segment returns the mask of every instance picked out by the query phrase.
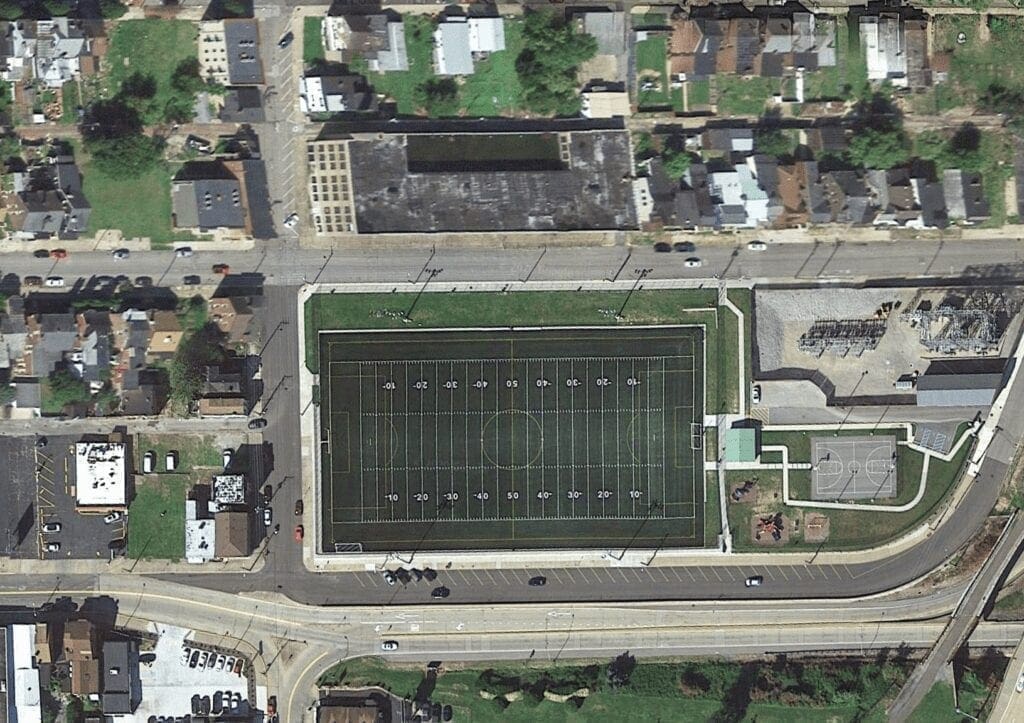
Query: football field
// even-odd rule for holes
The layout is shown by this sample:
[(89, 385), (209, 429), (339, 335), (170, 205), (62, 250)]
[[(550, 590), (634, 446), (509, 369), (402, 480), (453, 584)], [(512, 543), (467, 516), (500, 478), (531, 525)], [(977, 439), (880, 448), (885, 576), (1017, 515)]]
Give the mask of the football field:
[(510, 329), (355, 332), (320, 333), (321, 402), (320, 439), (324, 552), (550, 548), (694, 546), (703, 544), (703, 331), (698, 327), (663, 327)]

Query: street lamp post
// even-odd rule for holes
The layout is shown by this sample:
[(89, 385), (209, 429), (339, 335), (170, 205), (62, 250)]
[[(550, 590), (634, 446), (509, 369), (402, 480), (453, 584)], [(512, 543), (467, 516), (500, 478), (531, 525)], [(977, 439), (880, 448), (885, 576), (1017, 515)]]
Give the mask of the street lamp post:
[(412, 323), (412, 318), (411, 317), (412, 313), (426, 289), (428, 284), (444, 270), (441, 268), (431, 268), (425, 270), (428, 275), (409, 308), (405, 313), (402, 320), (406, 323)]
[(621, 321), (624, 319), (624, 311), (628, 303), (632, 296), (639, 287), (642, 280), (646, 278), (653, 270), (652, 268), (638, 268), (633, 271), (636, 273), (637, 277), (627, 296), (619, 310), (615, 316), (616, 320)]

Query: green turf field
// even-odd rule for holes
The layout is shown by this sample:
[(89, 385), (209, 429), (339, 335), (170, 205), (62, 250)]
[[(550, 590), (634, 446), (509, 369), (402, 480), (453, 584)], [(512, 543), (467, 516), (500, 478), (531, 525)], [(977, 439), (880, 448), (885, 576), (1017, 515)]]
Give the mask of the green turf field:
[(699, 327), (662, 326), (620, 328), (555, 328), (524, 330), (326, 332), (320, 333), (321, 442), (323, 550), (406, 551), (416, 549), (552, 548), (692, 546), (704, 544), (701, 431), (704, 408), (704, 336)]

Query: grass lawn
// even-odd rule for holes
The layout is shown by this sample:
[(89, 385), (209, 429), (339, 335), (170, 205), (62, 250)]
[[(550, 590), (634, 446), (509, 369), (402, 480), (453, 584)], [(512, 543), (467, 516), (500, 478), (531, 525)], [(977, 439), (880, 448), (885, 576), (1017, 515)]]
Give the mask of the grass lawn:
[[(142, 110), (143, 122), (148, 125), (162, 121), (164, 108), (173, 95), (170, 83), (174, 71), (183, 60), (196, 57), (197, 49), (196, 39), (198, 31), (194, 23), (187, 21), (151, 18), (153, 19), (118, 21), (111, 34), (109, 51), (104, 63), (106, 78), (106, 91), (109, 96), (115, 95), (125, 79), (137, 73), (151, 78), (155, 83), (155, 93)], [(99, 204), (93, 203), (94, 208)]]
[(704, 520), (705, 528), (704, 547), (717, 547), (717, 537), (721, 532), (721, 511), (717, 472), (707, 472), (706, 476), (706, 495), (707, 501), (704, 508)]
[(939, 723), (947, 721), (951, 723), (959, 723), (964, 720), (963, 716), (956, 714), (954, 706), (953, 688), (948, 683), (938, 682), (931, 689), (908, 719), (908, 723)]
[(693, 80), (686, 82), (687, 90), (688, 110), (693, 110), (699, 107), (708, 106), (710, 103), (710, 81), (706, 80)]
[(142, 456), (148, 451), (154, 451), (156, 455), (156, 472), (163, 472), (166, 453), (172, 450), (178, 451), (178, 463), (175, 474), (188, 474), (199, 468), (214, 468), (218, 470), (222, 468), (222, 451), (216, 446), (214, 438), (210, 436), (175, 434), (164, 434), (160, 435), (138, 435), (135, 446), (135, 470), (142, 471)]
[[(643, 107), (658, 107), (671, 105), (672, 100), (666, 66), (667, 62), (667, 39), (661, 35), (637, 42), (635, 48), (637, 75), (641, 80), (641, 86), (644, 78), (650, 79), (657, 88), (649, 90), (640, 90), (638, 96), (638, 106)], [(656, 75), (656, 80), (651, 78)]]
[(64, 84), (61, 89), (62, 97), (62, 114), (60, 121), (62, 124), (73, 125), (77, 123), (78, 119), (78, 107), (81, 103), (78, 81), (71, 81)]
[(666, 28), (670, 27), (668, 15), (662, 13), (649, 12), (645, 13), (632, 13), (630, 16), (631, 24), (634, 29), (653, 29)]
[(998, 599), (994, 606), (994, 610), (1003, 614), (1007, 617), (1018, 619), (1024, 618), (1024, 588), (1015, 591), (1003, 597)]
[[(170, 559), (181, 559), (184, 555), (185, 504), (186, 492), (193, 482), (190, 475), (169, 474), (165, 475), (141, 475), (137, 478), (136, 495), (131, 504), (128, 516), (128, 556), (133, 558)], [(162, 467), (162, 459), (158, 460)]]
[[(591, 691), (578, 710), (573, 704), (544, 700), (537, 702), (529, 696), (522, 696), (503, 709), (480, 695), (481, 686), (480, 675), (485, 669), (493, 670), (497, 676), (530, 679), (546, 672), (554, 681), (579, 676), (584, 664), (573, 666), (562, 663), (539, 666), (498, 664), (492, 668), (461, 669), (450, 665), (445, 674), (437, 678), (433, 696), (453, 706), (456, 720), (490, 721), (582, 723), (595, 720), (620, 721), (710, 721), (724, 712), (722, 702), (711, 698), (691, 697), (684, 694), (678, 680), (683, 666), (672, 663), (641, 662), (633, 672), (630, 686), (610, 691), (604, 684)], [(385, 665), (379, 658), (360, 658), (339, 663), (322, 675), (317, 685), (356, 687), (378, 684), (401, 696), (412, 697), (423, 679), (423, 667)], [(866, 701), (863, 709), (857, 706), (803, 707), (769, 703), (749, 703), (743, 721), (776, 721), (780, 723), (832, 721), (884, 721), (884, 701)], [(597, 675), (603, 676), (607, 661), (597, 661)]]
[(745, 78), (724, 74), (716, 75), (717, 97), (716, 103), (718, 115), (747, 116), (758, 116), (762, 114), (769, 99), (778, 91), (778, 79), (758, 77)]
[(162, 164), (136, 178), (110, 177), (93, 167), (87, 154), (82, 150), (76, 154), (83, 179), (83, 191), (92, 208), (87, 235), (92, 236), (100, 229), (120, 229), (126, 238), (147, 237), (151, 239), (155, 249), (169, 247), (173, 242), (195, 240), (191, 234), (174, 230), (171, 225), (171, 171), (167, 165)]
[(476, 63), (474, 74), (466, 77), (460, 89), (460, 105), (469, 117), (484, 117), (510, 115), (520, 107), (522, 89), (516, 69), (516, 60), (523, 48), (523, 23), (519, 20), (505, 19), (506, 49), (492, 54), (485, 59)]
[[(436, 328), (507, 326), (616, 325), (614, 315), (626, 298), (625, 292), (469, 293), (428, 293), (421, 295), (412, 315), (413, 327)], [(666, 291), (639, 291), (633, 294), (624, 313), (627, 324), (705, 323), (707, 336), (707, 393), (710, 407), (718, 400), (718, 408), (736, 411), (738, 403), (737, 376), (738, 362), (735, 346), (736, 317), (728, 310), (717, 309), (717, 292), (713, 290), (689, 289)], [(401, 318), (417, 297), (414, 293), (398, 294), (324, 294), (313, 296), (304, 309), (306, 329), (306, 363), (310, 370), (317, 372), (317, 330), (408, 328)], [(734, 335), (722, 338), (719, 334), (718, 323)]]
[(323, 19), (320, 17), (305, 17), (303, 21), (302, 37), (303, 57), (304, 66), (308, 66), (313, 65), (316, 61), (324, 59), (324, 54), (322, 34), (322, 29)]
[[(415, 100), (415, 88), (427, 80), (434, 77), (432, 51), (432, 34), (434, 26), (430, 18), (420, 15), (405, 15), (403, 19), (406, 41), (409, 70), (384, 73), (369, 73), (368, 78), (375, 90), (391, 98), (397, 103), (399, 113), (403, 115), (414, 115), (419, 109)], [(353, 66), (358, 69), (363, 64), (356, 62)]]
[[(917, 506), (905, 512), (893, 513), (879, 513), (870, 511), (783, 507), (781, 490), (781, 470), (737, 471), (730, 473), (729, 483), (737, 483), (756, 475), (758, 494), (756, 506), (730, 503), (728, 513), (734, 533), (734, 546), (740, 550), (771, 550), (756, 544), (750, 539), (749, 518), (754, 511), (763, 513), (783, 511), (790, 516), (819, 512), (830, 518), (830, 537), (821, 547), (825, 550), (850, 550), (880, 545), (919, 525), (936, 511), (940, 503), (953, 487), (971, 448), (967, 443), (952, 461), (944, 462), (932, 459), (924, 496)], [(923, 457), (918, 453), (909, 453), (901, 448), (898, 463), (898, 496), (886, 504), (903, 504), (916, 496)], [(810, 498), (810, 481), (809, 472), (791, 474), (791, 494), (796, 497)], [(784, 551), (815, 549), (819, 546), (798, 541), (776, 549)], [(808, 456), (795, 459), (808, 459), (810, 453), (808, 440), (804, 447)], [(769, 433), (776, 436), (787, 433)]]

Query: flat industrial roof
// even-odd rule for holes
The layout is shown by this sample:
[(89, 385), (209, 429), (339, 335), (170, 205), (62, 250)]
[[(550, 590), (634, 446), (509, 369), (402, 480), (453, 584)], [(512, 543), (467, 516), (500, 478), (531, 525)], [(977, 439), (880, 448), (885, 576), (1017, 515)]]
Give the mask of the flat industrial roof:
[(127, 504), (127, 474), (126, 445), (122, 443), (98, 442), (80, 442), (75, 444), (75, 474), (76, 498), (78, 506), (107, 507), (121, 507)]

